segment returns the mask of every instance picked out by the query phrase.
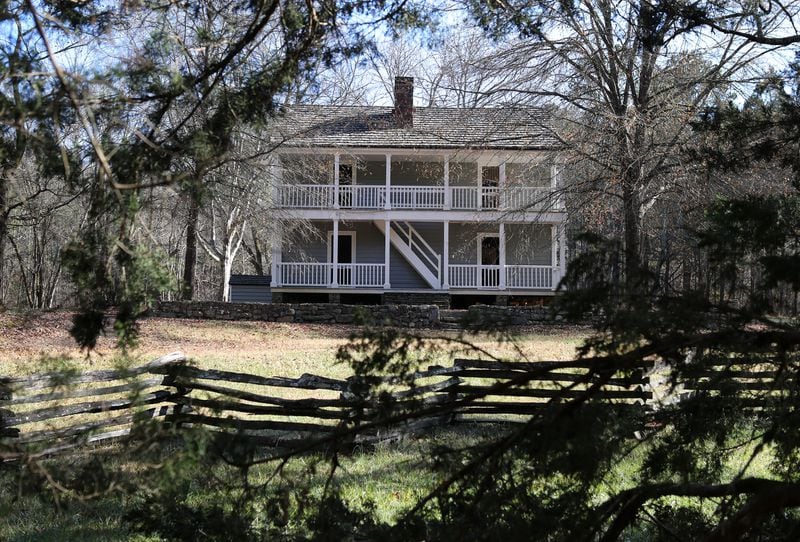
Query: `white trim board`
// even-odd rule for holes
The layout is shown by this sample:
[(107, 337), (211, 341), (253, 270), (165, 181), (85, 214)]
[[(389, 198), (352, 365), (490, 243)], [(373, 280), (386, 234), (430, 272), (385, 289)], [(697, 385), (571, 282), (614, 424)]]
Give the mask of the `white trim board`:
[(402, 209), (380, 210), (359, 210), (309, 209), (298, 209), (280, 208), (281, 218), (289, 220), (296, 219), (319, 220), (331, 221), (337, 219), (344, 221), (372, 221), (379, 220), (444, 223), (444, 221), (470, 223), (519, 223), (560, 224), (566, 221), (566, 212), (531, 212), (485, 211), (441, 210), (406, 210)]

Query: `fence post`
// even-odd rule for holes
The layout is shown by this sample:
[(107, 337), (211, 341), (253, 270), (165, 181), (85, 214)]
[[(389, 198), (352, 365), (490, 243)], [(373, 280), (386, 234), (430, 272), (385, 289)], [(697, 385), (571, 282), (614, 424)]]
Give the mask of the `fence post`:
[(165, 374), (161, 384), (162, 386), (175, 388), (175, 392), (170, 397), (172, 404), (173, 411), (171, 415), (167, 415), (165, 419), (173, 423), (176, 428), (181, 427), (180, 419), (180, 415), (184, 409), (184, 405), (174, 400), (174, 398), (187, 396), (191, 389), (178, 381), (181, 372), (185, 365), (185, 359), (166, 367)]

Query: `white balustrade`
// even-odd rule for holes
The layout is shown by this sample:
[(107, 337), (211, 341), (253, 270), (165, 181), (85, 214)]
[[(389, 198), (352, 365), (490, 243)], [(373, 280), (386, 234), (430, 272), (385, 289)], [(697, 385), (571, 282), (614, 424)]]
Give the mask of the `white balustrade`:
[(457, 210), (470, 210), (478, 208), (478, 189), (475, 187), (450, 187), (451, 193), (451, 208)]
[[(511, 187), (504, 189), (494, 187), (450, 186), (450, 208), (454, 210), (532, 210), (539, 211), (563, 208), (548, 187)], [(334, 187), (329, 185), (303, 184), (305, 185), (281, 185), (278, 190), (277, 205), (282, 208), (333, 208), (334, 200)], [(392, 209), (445, 209), (445, 188), (440, 186), (412, 186), (392, 185), (390, 189), (389, 198)], [(339, 207), (347, 209), (383, 209), (386, 201), (386, 187), (382, 185), (339, 185)]]
[[(534, 265), (507, 265), (505, 268), (507, 289), (526, 289), (537, 290), (554, 288), (560, 277), (559, 267)], [(501, 267), (497, 265), (449, 264), (449, 282), (450, 288), (499, 289), (500, 285), (500, 280)]]
[(495, 289), (499, 288), (500, 282), (500, 275), (501, 267), (498, 265), (478, 265), (478, 281), (479, 279), (478, 288), (481, 289)]
[(338, 282), (340, 287), (383, 287), (385, 267), (383, 263), (378, 264), (338, 264)]
[[(330, 263), (304, 262), (283, 262), (278, 264), (279, 278), (278, 286), (330, 286), (333, 281), (334, 266)], [(371, 264), (339, 264), (336, 268), (338, 283), (340, 287), (382, 287), (384, 283), (384, 277), (385, 267), (383, 263)]]
[(327, 286), (330, 282), (331, 277), (330, 272), (331, 264), (326, 263), (286, 262), (278, 263), (279, 279), (278, 284), (281, 286)]
[(478, 280), (478, 265), (473, 265), (451, 264), (448, 266), (449, 276), (449, 284), (451, 288), (477, 288)]
[(475, 265), (451, 264), (449, 267), (449, 283), (451, 288), (495, 289), (499, 289), (500, 279), (500, 271), (501, 267), (498, 265)]
[(506, 265), (506, 284), (509, 289), (552, 289), (557, 283), (559, 268), (551, 266), (523, 265)]
[(278, 206), (284, 208), (330, 208), (333, 203), (333, 186), (327, 185), (307, 184), (305, 185), (280, 185), (278, 192)]
[(504, 191), (503, 198), (504, 200), (503, 205), (505, 209), (516, 210), (525, 210), (538, 211), (545, 210), (552, 207), (553, 203), (551, 190), (547, 188), (531, 187), (509, 187)]
[(385, 199), (385, 187), (374, 185), (346, 185), (339, 187), (339, 204), (341, 208), (366, 209), (377, 209), (383, 207)]
[(480, 209), (487, 210), (495, 210), (501, 208), (501, 201), (500, 197), (502, 189), (494, 187), (480, 187)]
[(416, 186), (391, 186), (390, 201), (392, 208), (403, 209), (444, 209), (444, 187)]

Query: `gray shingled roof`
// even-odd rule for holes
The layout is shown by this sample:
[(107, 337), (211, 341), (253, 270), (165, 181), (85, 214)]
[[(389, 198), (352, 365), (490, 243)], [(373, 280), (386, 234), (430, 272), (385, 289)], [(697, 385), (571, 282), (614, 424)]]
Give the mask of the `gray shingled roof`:
[(271, 275), (242, 275), (232, 274), (229, 279), (229, 285), (265, 285), (269, 286), (271, 282)]
[(444, 148), (502, 149), (552, 149), (559, 145), (553, 136), (549, 127), (550, 115), (542, 108), (492, 108), (470, 109), (444, 108), (414, 108), (413, 128), (399, 128), (391, 107), (291, 106), (275, 118), (270, 140), (294, 146), (330, 147)]

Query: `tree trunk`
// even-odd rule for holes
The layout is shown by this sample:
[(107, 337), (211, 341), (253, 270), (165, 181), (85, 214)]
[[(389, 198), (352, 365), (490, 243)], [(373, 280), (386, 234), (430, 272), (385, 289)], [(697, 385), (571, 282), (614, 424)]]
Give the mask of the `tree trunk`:
[(624, 250), (625, 261), (624, 262), (625, 282), (628, 293), (635, 293), (638, 289), (641, 269), (640, 252), (640, 227), (638, 198), (632, 180), (625, 178), (623, 189)]
[(4, 282), (5, 278), (4, 271), (6, 241), (8, 232), (7, 197), (7, 180), (4, 175), (0, 179), (0, 308), (3, 304)]
[[(230, 295), (230, 288), (229, 284), (232, 268), (233, 258), (229, 257), (225, 257), (221, 263), (222, 273), (222, 282), (220, 290), (220, 295), (221, 301), (228, 302)], [(226, 249), (226, 256), (228, 251)]]
[(186, 246), (184, 262), (183, 282), (181, 294), (181, 299), (188, 301), (193, 299), (197, 257), (197, 234), (200, 206), (200, 199), (198, 190), (193, 187), (188, 191), (189, 201), (189, 206), (186, 226)]
[(248, 255), (249, 260), (254, 269), (255, 275), (264, 275), (264, 263), (263, 252), (256, 232), (251, 230), (252, 246), (244, 241), (243, 245)]

